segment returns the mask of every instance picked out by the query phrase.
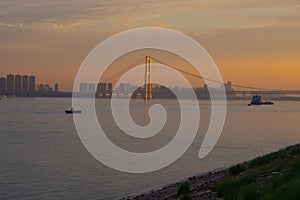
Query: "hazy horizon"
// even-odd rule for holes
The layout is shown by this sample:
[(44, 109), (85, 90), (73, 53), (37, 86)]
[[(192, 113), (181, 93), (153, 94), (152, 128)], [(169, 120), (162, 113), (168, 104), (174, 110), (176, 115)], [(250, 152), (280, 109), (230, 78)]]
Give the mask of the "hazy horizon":
[(240, 2), (219, 0), (213, 1), (204, 0), (200, 2), (195, 0), (181, 1), (177, 0), (173, 1), (168, 0), (162, 2), (157, 0), (145, 1), (100, 1), (92, 0), (82, 1), (76, 0), (48, 1), (25, 0), (27, 1), (12, 0), (8, 1), (0, 1), (0, 77), (10, 73), (17, 74), (35, 74), (38, 83), (48, 83), (53, 85), (58, 82), (61, 90), (67, 91), (72, 89), (75, 76), (83, 60), (96, 45), (111, 35), (128, 29), (148, 26), (157, 27), (165, 27), (179, 31), (190, 36), (199, 42), (207, 50), (218, 66), (224, 80), (239, 84), (257, 87), (285, 89), (299, 89), (300, 56), (300, 0), (288, 0), (283, 2), (278, 0), (252, 1), (245, 0)]

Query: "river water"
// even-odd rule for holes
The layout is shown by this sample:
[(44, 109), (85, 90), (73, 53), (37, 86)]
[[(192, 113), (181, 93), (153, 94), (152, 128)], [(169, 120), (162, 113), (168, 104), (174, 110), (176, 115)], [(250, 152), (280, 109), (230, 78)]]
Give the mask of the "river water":
[[(210, 154), (204, 159), (199, 159), (197, 155), (208, 125), (210, 117), (210, 106), (209, 101), (199, 101), (201, 112), (201, 120), (198, 134), (189, 150), (179, 159), (171, 165), (161, 170), (145, 174), (133, 174), (120, 172), (103, 165), (91, 156), (82, 144), (77, 134), (72, 115), (65, 115), (63, 111), (71, 106), (71, 99), (56, 98), (5, 98), (0, 103), (0, 199), (115, 199), (133, 194), (151, 190), (183, 179), (193, 175), (200, 174), (215, 169), (229, 166), (238, 162), (244, 161), (282, 148), (300, 142), (300, 102), (275, 102), (275, 106), (246, 106), (247, 101), (229, 101), (226, 122), (221, 136), (216, 146)], [(152, 102), (162, 104), (167, 109), (168, 117), (165, 126), (159, 134), (149, 139), (135, 139), (124, 134), (116, 125), (111, 115), (109, 100), (96, 99), (96, 109), (100, 123), (112, 142), (124, 149), (137, 152), (146, 152), (159, 149), (168, 143), (174, 136), (178, 127), (180, 113), (177, 102), (173, 100), (155, 100)], [(133, 118), (137, 124), (142, 125), (149, 123), (148, 115), (145, 115), (145, 102), (138, 100), (133, 100), (130, 105), (130, 110)]]

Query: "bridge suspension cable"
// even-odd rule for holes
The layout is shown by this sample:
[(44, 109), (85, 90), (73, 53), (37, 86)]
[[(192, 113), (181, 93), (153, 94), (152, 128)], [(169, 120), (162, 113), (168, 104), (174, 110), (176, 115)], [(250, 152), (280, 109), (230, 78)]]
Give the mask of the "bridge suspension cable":
[[(225, 84), (223, 82), (207, 78), (205, 78), (200, 75), (194, 74), (190, 72), (183, 70), (161, 61), (153, 57), (151, 57), (152, 61), (156, 63), (161, 64), (174, 69), (181, 73), (186, 74), (193, 77), (201, 79), (205, 81), (208, 81), (221, 84)], [(103, 80), (103, 82), (111, 81), (124, 73), (133, 67), (144, 63), (144, 59), (146, 58), (140, 58), (135, 62), (127, 66), (118, 72), (111, 75)], [(267, 91), (283, 91), (278, 89), (265, 88), (248, 86), (237, 84), (232, 84), (233, 87), (241, 88), (246, 89), (256, 90)]]
[(141, 58), (139, 59), (135, 62), (127, 66), (118, 72), (113, 74), (110, 76), (104, 79), (103, 78), (103, 82), (111, 81), (112, 80), (116, 78), (126, 72), (133, 67), (143, 63), (144, 62), (144, 58)]
[[(175, 67), (161, 61), (157, 59), (153, 58), (152, 59), (152, 60), (157, 62), (158, 63), (172, 68), (182, 73), (198, 78), (200, 78), (200, 79), (212, 82), (221, 84), (225, 84), (223, 82), (207, 78), (205, 78), (200, 75), (194, 74), (190, 72), (184, 71), (186, 70), (179, 69)], [(237, 84), (232, 84), (232, 86), (245, 89), (262, 90), (279, 91), (278, 89), (263, 88), (257, 87), (246, 86)]]

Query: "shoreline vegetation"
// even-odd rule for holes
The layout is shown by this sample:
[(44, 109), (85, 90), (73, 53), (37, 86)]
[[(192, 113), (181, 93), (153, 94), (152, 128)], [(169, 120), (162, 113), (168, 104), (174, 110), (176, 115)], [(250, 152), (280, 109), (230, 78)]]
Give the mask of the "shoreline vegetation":
[(282, 200), (287, 199), (292, 200), (296, 200), (300, 199), (300, 144), (296, 144), (266, 155), (258, 157), (254, 159), (237, 164), (228, 168), (219, 169), (199, 175), (190, 177), (188, 179), (162, 187), (163, 188), (137, 195), (132, 195), (121, 199), (124, 200), (159, 200), (163, 199), (178, 200), (190, 200), (198, 199), (211, 200), (215, 199), (234, 200), (271, 200), (275, 199)]

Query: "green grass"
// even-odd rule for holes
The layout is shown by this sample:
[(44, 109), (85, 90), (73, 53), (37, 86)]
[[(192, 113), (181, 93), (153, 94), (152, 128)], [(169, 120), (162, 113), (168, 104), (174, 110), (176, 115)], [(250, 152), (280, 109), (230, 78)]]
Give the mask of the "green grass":
[(253, 160), (247, 165), (237, 165), (229, 168), (228, 172), (229, 176), (217, 185), (217, 196), (222, 198), (225, 200), (270, 200), (274, 199), (283, 200), (287, 199), (292, 200), (300, 199), (300, 146), (296, 146), (291, 148), (259, 157)]

